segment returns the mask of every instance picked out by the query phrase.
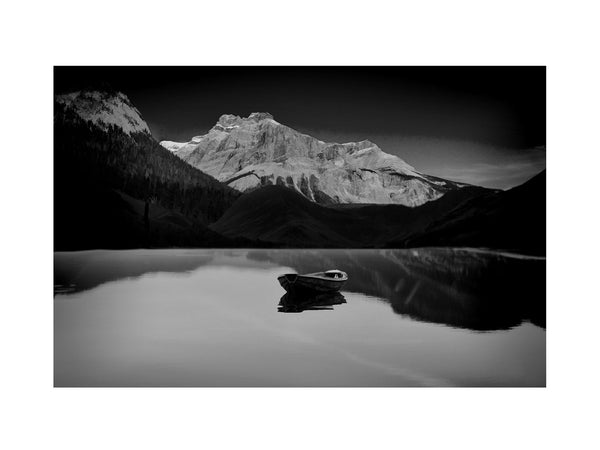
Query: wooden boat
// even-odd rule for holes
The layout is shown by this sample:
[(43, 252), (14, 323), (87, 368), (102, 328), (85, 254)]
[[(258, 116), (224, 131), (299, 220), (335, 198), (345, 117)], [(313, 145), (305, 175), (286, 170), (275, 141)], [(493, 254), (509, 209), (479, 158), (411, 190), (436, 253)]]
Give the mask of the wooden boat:
[(301, 275), (302, 274), (285, 274), (278, 277), (278, 281), (285, 290), (289, 292), (295, 290), (309, 290), (323, 292), (338, 292), (348, 279), (348, 275), (344, 272), (339, 270), (329, 270), (324, 272), (320, 272)]

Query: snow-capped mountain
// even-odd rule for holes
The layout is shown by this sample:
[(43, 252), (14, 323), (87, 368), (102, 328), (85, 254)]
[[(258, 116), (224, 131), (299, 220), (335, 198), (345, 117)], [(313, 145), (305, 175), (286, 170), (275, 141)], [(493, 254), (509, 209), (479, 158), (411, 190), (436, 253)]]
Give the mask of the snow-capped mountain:
[(275, 184), (292, 188), (311, 200), (320, 203), (372, 203), (417, 206), (440, 197), (449, 190), (459, 188), (465, 185), (419, 173), (399, 157), (385, 153), (374, 143), (367, 140), (341, 144), (324, 142), (279, 123), (269, 113), (253, 113), (245, 118), (227, 114), (222, 116), (209, 132), (183, 143), (163, 141), (162, 145), (190, 164), (242, 192), (266, 185)]
[(143, 119), (139, 111), (130, 101), (126, 95), (120, 92), (111, 93), (92, 90), (84, 90), (55, 96), (55, 100), (60, 103), (71, 109), (83, 119), (92, 122), (101, 128), (106, 130), (111, 124), (121, 128), (124, 132), (128, 134), (140, 132), (150, 134), (150, 130), (147, 124)]

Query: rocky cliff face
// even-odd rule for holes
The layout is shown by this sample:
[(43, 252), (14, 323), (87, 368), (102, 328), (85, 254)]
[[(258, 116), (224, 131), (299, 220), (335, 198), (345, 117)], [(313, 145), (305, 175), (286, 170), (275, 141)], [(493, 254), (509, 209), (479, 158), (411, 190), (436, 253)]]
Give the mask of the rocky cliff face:
[(333, 203), (372, 203), (417, 206), (440, 197), (449, 190), (458, 188), (464, 185), (422, 174), (398, 157), (385, 153), (375, 144), (367, 140), (342, 144), (324, 142), (279, 123), (268, 113), (252, 113), (247, 118), (231, 115), (223, 115), (216, 124), (206, 135), (194, 137), (187, 144), (163, 140), (162, 145), (190, 164), (242, 192), (266, 185), (280, 185), (294, 189), (313, 201), (324, 204)]

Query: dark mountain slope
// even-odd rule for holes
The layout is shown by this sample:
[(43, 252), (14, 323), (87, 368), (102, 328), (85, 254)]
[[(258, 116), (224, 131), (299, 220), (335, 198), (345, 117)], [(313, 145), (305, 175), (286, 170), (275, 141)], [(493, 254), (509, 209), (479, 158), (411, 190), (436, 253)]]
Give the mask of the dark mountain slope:
[(334, 246), (353, 246), (353, 241), (348, 236), (348, 213), (324, 207), (310, 201), (295, 191), (284, 187), (272, 185), (264, 187), (244, 195), (238, 199), (219, 221), (211, 226), (214, 230), (226, 236), (241, 236), (251, 239), (258, 239), (275, 242), (297, 247), (312, 246), (329, 242)]
[[(238, 245), (208, 229), (206, 225), (220, 217), (240, 194), (187, 164), (163, 148), (147, 133), (125, 133), (118, 127), (110, 126), (105, 130), (91, 122), (83, 120), (71, 110), (56, 102), (54, 124), (54, 202), (55, 250), (69, 250), (93, 248), (131, 248), (149, 246), (233, 246)], [(144, 218), (146, 205), (148, 205), (148, 219)]]
[(538, 255), (545, 255), (546, 243), (546, 172), (544, 171), (522, 185), (506, 191), (487, 194), (472, 199), (432, 223), (421, 232), (401, 241), (393, 242), (389, 245), (408, 246), (455, 246), (486, 247), (517, 251)]
[(143, 133), (126, 134), (119, 127), (111, 126), (106, 131), (89, 122), (83, 120), (61, 104), (55, 103), (54, 147), (55, 151), (55, 181), (59, 183), (73, 175), (80, 175), (88, 179), (92, 179), (123, 191), (137, 198), (155, 197), (157, 202), (166, 208), (175, 209), (204, 223), (208, 223), (219, 218), (240, 194), (206, 174), (192, 167), (173, 155), (157, 143), (150, 135)]
[(448, 192), (438, 199), (414, 208), (392, 205), (368, 205), (355, 210), (355, 214), (359, 216), (367, 226), (363, 232), (370, 233), (372, 241), (377, 242), (379, 246), (387, 246), (386, 242), (409, 236), (423, 229), (435, 220), (443, 216), (451, 210), (474, 198), (494, 192), (488, 189), (471, 186)]
[(154, 247), (214, 247), (243, 247), (256, 245), (244, 239), (228, 239), (175, 211), (164, 208), (157, 204), (150, 205), (147, 223), (145, 217), (145, 202), (101, 184), (95, 184), (76, 176), (70, 180), (73, 184), (62, 183), (55, 188), (55, 251), (91, 249), (95, 248), (116, 249)]
[(396, 205), (372, 205), (348, 208), (326, 207), (310, 201), (295, 191), (281, 186), (267, 186), (243, 195), (234, 204), (211, 228), (220, 233), (230, 237), (237, 236), (274, 242), (287, 247), (373, 247), (382, 246), (395, 236), (406, 236), (422, 228), (440, 216), (453, 209), (467, 200), (490, 191), (480, 188), (464, 188), (453, 192), (449, 195), (415, 208)]

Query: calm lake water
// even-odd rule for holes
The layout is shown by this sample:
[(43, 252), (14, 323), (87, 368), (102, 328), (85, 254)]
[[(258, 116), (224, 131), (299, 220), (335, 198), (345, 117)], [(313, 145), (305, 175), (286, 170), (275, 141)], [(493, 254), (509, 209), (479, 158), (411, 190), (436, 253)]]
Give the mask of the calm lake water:
[[(55, 253), (54, 342), (54, 378), (56, 386), (546, 386), (545, 301), (545, 260), (475, 250), (451, 249), (380, 250), (173, 250), (94, 251)], [(285, 297), (276, 276), (290, 271), (304, 273), (335, 268), (345, 270), (350, 278), (340, 295), (296, 298)]]

